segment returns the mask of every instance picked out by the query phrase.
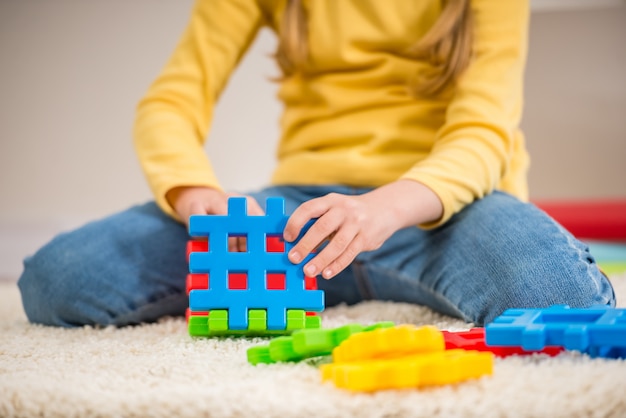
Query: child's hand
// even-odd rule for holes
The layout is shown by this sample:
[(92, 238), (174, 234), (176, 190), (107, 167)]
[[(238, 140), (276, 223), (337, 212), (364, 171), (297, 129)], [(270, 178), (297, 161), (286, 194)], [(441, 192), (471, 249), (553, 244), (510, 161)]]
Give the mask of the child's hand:
[[(170, 190), (167, 194), (167, 199), (181, 219), (187, 224), (191, 215), (202, 215), (206, 214), (223, 215), (227, 214), (228, 206), (228, 198), (234, 196), (242, 196), (235, 193), (226, 193), (216, 189), (207, 187), (180, 187)], [(247, 196), (247, 209), (249, 215), (262, 215), (265, 213), (254, 198)], [(238, 237), (229, 239), (229, 251), (245, 251), (246, 247), (245, 238)]]
[(443, 210), (442, 204), (436, 194), (423, 184), (410, 180), (399, 180), (362, 195), (350, 196), (333, 193), (304, 203), (292, 214), (284, 230), (284, 239), (290, 242), (295, 240), (303, 227), (309, 220), (318, 218), (297, 244), (293, 247), (288, 256), (293, 263), (299, 263), (307, 255), (326, 240), (330, 241), (317, 255), (304, 266), (304, 271), (307, 276), (315, 276), (320, 274), (327, 279), (332, 278), (348, 266), (360, 252), (374, 250), (380, 247), (393, 233), (402, 228), (435, 220), (441, 217)]

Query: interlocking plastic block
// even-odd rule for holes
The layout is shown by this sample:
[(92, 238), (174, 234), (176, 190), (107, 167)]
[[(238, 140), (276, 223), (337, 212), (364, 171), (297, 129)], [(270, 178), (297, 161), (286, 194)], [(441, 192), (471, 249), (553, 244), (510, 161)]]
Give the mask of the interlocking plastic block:
[(570, 350), (575, 350), (597, 355), (620, 352), (626, 345), (626, 309), (616, 309), (603, 306), (588, 308), (570, 308), (566, 306), (555, 306), (545, 309), (509, 309), (491, 323), (486, 326), (486, 345), (491, 346), (519, 346), (527, 350), (540, 350), (547, 346), (561, 346)]
[(308, 358), (327, 355), (331, 354), (333, 349), (350, 336), (359, 332), (367, 332), (382, 328), (386, 328), (394, 326), (394, 322), (380, 322), (372, 325), (366, 326), (358, 324), (351, 324), (332, 329), (306, 329), (295, 331), (291, 336), (279, 337), (273, 339), (266, 345), (251, 347), (248, 351), (248, 360), (251, 364), (283, 362), (290, 361), (300, 361)]
[[(248, 309), (263, 309), (267, 311), (267, 329), (286, 331), (287, 327), (287, 310), (323, 311), (324, 306), (324, 298), (322, 290), (306, 290), (303, 266), (313, 255), (308, 256), (299, 264), (295, 265), (288, 260), (287, 255), (294, 243), (284, 242), (284, 252), (269, 251), (267, 247), (272, 246), (271, 250), (277, 250), (276, 237), (281, 235), (288, 218), (284, 212), (284, 200), (280, 198), (268, 198), (266, 205), (266, 212), (264, 216), (247, 216), (246, 198), (240, 197), (229, 198), (227, 215), (195, 215), (190, 217), (189, 232), (192, 237), (208, 237), (207, 251), (191, 252), (189, 259), (189, 269), (192, 274), (209, 274), (209, 289), (192, 289), (189, 295), (189, 306), (192, 311), (228, 310), (228, 330), (248, 330)], [(243, 290), (229, 290), (228, 285), (228, 273), (245, 273), (247, 277), (247, 288)], [(245, 236), (247, 240), (247, 252), (228, 252), (228, 236)], [(266, 278), (268, 274), (285, 274), (285, 290), (267, 290), (266, 285)]]
[[(213, 310), (209, 312), (208, 323), (209, 333), (216, 334), (223, 332), (228, 330), (228, 310)], [(249, 316), (250, 312), (249, 310), (248, 314)]]
[(346, 362), (398, 357), (405, 355), (445, 350), (445, 345), (442, 333), (436, 327), (430, 326), (417, 327), (412, 325), (402, 325), (394, 327), (380, 329), (365, 333), (359, 333), (352, 335), (335, 348), (332, 353), (334, 362), (341, 363)]
[(455, 349), (421, 354), (410, 355), (396, 358), (354, 362), (325, 364), (321, 366), (322, 380), (327, 381), (332, 381), (337, 387), (357, 391), (371, 392), (377, 390), (411, 388), (418, 388), (426, 386), (450, 384), (493, 374), (493, 353), (459, 350)]
[(191, 336), (208, 336), (209, 334), (208, 320), (208, 316), (204, 315), (205, 316), (199, 315), (192, 315), (188, 317), (188, 331)]
[(203, 289), (208, 289), (209, 281), (208, 274), (188, 274), (186, 280), (186, 291), (188, 295), (192, 290)]
[(305, 276), (305, 289), (310, 290), (318, 290), (317, 279), (318, 278), (314, 277)]
[(513, 355), (529, 355), (537, 353), (546, 354), (550, 356), (555, 356), (564, 350), (560, 347), (546, 347), (542, 350), (534, 351), (525, 350), (520, 347), (509, 347), (487, 346), (485, 342), (485, 328), (473, 328), (467, 331), (454, 332), (446, 331), (442, 331), (446, 349), (460, 349), (478, 351), (488, 351), (499, 357), (505, 357)]
[(208, 314), (208, 312), (190, 312), (192, 311), (188, 308), (187, 307), (185, 314), (185, 318), (187, 323), (189, 322), (189, 318), (193, 316), (205, 316), (205, 318)]
[(194, 239), (187, 242), (186, 253), (186, 257), (187, 263), (189, 262), (189, 258), (191, 253), (194, 252), (207, 252), (208, 250), (208, 241), (206, 240)]
[[(265, 310), (249, 310), (248, 312), (249, 326), (248, 331), (254, 332), (265, 331), (267, 328), (267, 316)], [(288, 314), (292, 313), (290, 311)], [(301, 325), (304, 327), (304, 324)], [(289, 326), (289, 319), (288, 324)]]
[(267, 330), (267, 316), (265, 310), (248, 310), (248, 317), (249, 328), (245, 330), (232, 330), (228, 328), (228, 319), (229, 313), (225, 310), (213, 310), (207, 315), (198, 315), (192, 314), (188, 319), (188, 332), (192, 336), (277, 336), (292, 332), (296, 330), (305, 329), (317, 329), (321, 327), (321, 318), (318, 316), (306, 316), (304, 311), (300, 310), (289, 310), (287, 313), (287, 326), (285, 330)]

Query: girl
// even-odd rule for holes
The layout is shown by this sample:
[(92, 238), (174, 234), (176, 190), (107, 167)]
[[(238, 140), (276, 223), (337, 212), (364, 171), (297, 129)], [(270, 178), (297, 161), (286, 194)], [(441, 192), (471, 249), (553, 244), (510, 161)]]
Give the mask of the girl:
[(327, 241), (325, 248), (304, 266), (306, 274), (322, 276), (319, 286), (325, 291), (327, 305), (377, 299), (417, 303), (482, 326), (510, 307), (546, 307), (557, 303), (579, 307), (615, 303), (613, 289), (590, 255), (588, 248), (534, 206), (525, 202), (528, 160), (520, 123), (529, 13), (528, 0), (197, 0), (190, 23), (171, 59), (139, 105), (134, 134), (137, 152), (156, 200), (59, 236), (27, 260), (19, 283), (26, 313), (32, 322), (63, 326), (132, 324), (184, 313), (186, 306), (185, 222), (191, 214), (225, 214), (229, 193), (223, 191), (202, 148), (216, 101), (232, 71), (260, 28), (268, 25), (280, 36), (276, 59), (282, 71), (279, 96), (284, 104), (281, 139), (271, 186), (248, 195), (251, 214), (262, 214), (261, 204), (270, 196), (284, 196), (290, 217), (283, 238), (293, 240), (307, 221), (318, 218), (288, 256), (295, 264), (318, 245)]

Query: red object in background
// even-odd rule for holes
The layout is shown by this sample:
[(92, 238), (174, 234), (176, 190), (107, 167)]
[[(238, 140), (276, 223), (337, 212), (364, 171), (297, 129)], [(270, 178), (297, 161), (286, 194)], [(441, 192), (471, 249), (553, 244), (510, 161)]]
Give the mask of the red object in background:
[(485, 342), (485, 328), (473, 328), (467, 331), (454, 332), (446, 331), (442, 331), (444, 338), (446, 350), (455, 349), (460, 349), (492, 352), (496, 357), (505, 357), (513, 355), (529, 355), (537, 353), (540, 354), (546, 354), (550, 356), (555, 356), (564, 350), (560, 347), (548, 346), (542, 350), (536, 351), (529, 351), (525, 350), (520, 347), (498, 346), (487, 346)]
[(557, 221), (566, 229), (579, 239), (589, 239), (611, 241), (626, 241), (626, 200), (599, 200), (595, 201), (539, 201), (533, 203)]

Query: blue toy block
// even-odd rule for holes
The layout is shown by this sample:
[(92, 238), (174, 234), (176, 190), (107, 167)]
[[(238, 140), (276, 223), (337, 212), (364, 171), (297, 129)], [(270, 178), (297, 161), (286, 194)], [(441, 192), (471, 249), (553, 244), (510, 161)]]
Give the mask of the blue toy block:
[(600, 306), (589, 308), (573, 308), (563, 305), (542, 309), (508, 309), (491, 323), (486, 326), (486, 344), (490, 346), (520, 346), (526, 350), (540, 350), (547, 346), (561, 346), (570, 350), (575, 350), (588, 353), (593, 356), (615, 358), (626, 354), (626, 309), (616, 309), (605, 306)]
[[(248, 309), (267, 309), (267, 330), (285, 330), (287, 323), (287, 310), (294, 309), (309, 311), (322, 311), (324, 307), (324, 293), (319, 290), (306, 290), (303, 266), (314, 255), (310, 255), (298, 264), (293, 264), (286, 256), (295, 243), (285, 242), (285, 252), (268, 252), (266, 247), (267, 243), (267, 236), (281, 235), (289, 217), (285, 215), (284, 198), (269, 198), (266, 203), (266, 212), (264, 216), (247, 216), (247, 200), (243, 197), (231, 197), (228, 202), (228, 215), (195, 215), (190, 217), (189, 232), (192, 237), (208, 237), (208, 252), (191, 252), (189, 259), (189, 268), (191, 273), (202, 273), (210, 276), (208, 289), (192, 290), (189, 295), (190, 311), (229, 310), (228, 328), (232, 330), (248, 330)], [(247, 289), (228, 290), (228, 273), (247, 273)], [(268, 290), (265, 285), (267, 274), (285, 274), (285, 290)], [(247, 240), (247, 252), (228, 252), (228, 236), (245, 236)]]

